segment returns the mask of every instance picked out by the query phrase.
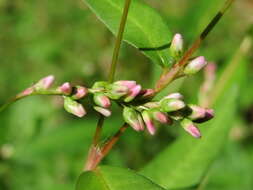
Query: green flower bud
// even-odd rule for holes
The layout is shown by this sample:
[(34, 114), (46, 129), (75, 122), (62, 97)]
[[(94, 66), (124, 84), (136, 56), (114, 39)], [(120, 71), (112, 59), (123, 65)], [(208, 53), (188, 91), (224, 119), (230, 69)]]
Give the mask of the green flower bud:
[(139, 131), (144, 129), (144, 125), (140, 117), (138, 112), (134, 109), (130, 107), (124, 107), (123, 112), (123, 117), (126, 123), (128, 123), (134, 130)]
[(64, 107), (66, 111), (70, 113), (79, 117), (83, 117), (86, 113), (86, 112), (83, 106), (81, 106), (83, 105), (75, 101), (69, 97), (64, 97)]
[(93, 97), (95, 103), (101, 107), (107, 108), (110, 107), (111, 103), (109, 98), (102, 93), (95, 93)]
[(195, 74), (203, 68), (207, 63), (204, 57), (203, 56), (199, 56), (201, 57), (198, 57), (188, 63), (188, 64), (184, 69), (184, 74), (188, 75), (192, 75)]
[(185, 107), (185, 103), (181, 100), (177, 99), (165, 99), (163, 100), (162, 100), (160, 104), (161, 104), (161, 111), (166, 112), (172, 112), (180, 110), (184, 108)]

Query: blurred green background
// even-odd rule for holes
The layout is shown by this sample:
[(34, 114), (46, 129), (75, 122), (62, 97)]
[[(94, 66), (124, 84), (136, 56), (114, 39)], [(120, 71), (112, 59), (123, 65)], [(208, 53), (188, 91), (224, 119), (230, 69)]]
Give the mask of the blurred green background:
[[(81, 0), (68, 1), (64, 0), (41, 0), (0, 0), (0, 100), (1, 104), (42, 77), (52, 74), (56, 76), (58, 84), (69, 80), (72, 84), (79, 84), (90, 86), (96, 81), (106, 79), (113, 49), (114, 37), (86, 6)], [(96, 124), (97, 115), (87, 104), (88, 114), (84, 119), (79, 119), (66, 113), (62, 108), (61, 99), (49, 97), (33, 97), (19, 101), (0, 114), (0, 190), (62, 190), (73, 189), (77, 178), (81, 172)], [(250, 167), (253, 162), (253, 87), (252, 83), (253, 75), (253, 49), (244, 59), (249, 65), (245, 82), (240, 93), (239, 107), (230, 136), (230, 141), (220, 156), (211, 168), (206, 189), (221, 189), (226, 186), (230, 189), (253, 189), (253, 173)], [(228, 64), (253, 22), (253, 1), (245, 0), (236, 2), (204, 43), (198, 53), (204, 55), (209, 60), (218, 64), (218, 74)], [(144, 0), (162, 14), (173, 33), (182, 33), (187, 45), (191, 43), (220, 8), (224, 1), (217, 0), (178, 0)], [(103, 163), (118, 166), (130, 167), (137, 170), (141, 168), (166, 146), (177, 138), (180, 132), (177, 128), (165, 127), (160, 127), (157, 135), (152, 137), (147, 134), (139, 134), (129, 129)], [(123, 44), (116, 79), (131, 79), (141, 83), (143, 87), (152, 87), (160, 72), (159, 68), (153, 64), (137, 50), (127, 44)], [(202, 73), (184, 80), (180, 80), (170, 87), (168, 91), (179, 91), (185, 95), (187, 101), (196, 102), (198, 91), (203, 79)], [(106, 121), (104, 137), (109, 137), (120, 126), (123, 121), (120, 115), (120, 110), (116, 105), (113, 109), (113, 116)], [(236, 181), (237, 175), (243, 175), (245, 181)]]

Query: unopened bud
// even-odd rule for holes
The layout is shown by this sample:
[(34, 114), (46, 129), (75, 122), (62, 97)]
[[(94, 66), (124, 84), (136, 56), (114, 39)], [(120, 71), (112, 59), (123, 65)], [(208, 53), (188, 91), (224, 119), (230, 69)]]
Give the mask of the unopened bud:
[(108, 82), (104, 81), (98, 81), (97, 83), (96, 81), (92, 87), (92, 89), (102, 90), (106, 89), (109, 84)]
[(214, 110), (212, 109), (205, 109), (205, 114), (203, 118), (200, 118), (193, 121), (197, 123), (202, 123), (207, 121), (213, 118), (214, 116)]
[(70, 95), (72, 91), (72, 88), (69, 82), (67, 82), (63, 83), (59, 88), (58, 86), (58, 91), (64, 94), (65, 95)]
[(150, 114), (147, 110), (146, 110), (142, 112), (142, 117), (146, 125), (148, 132), (152, 135), (154, 135), (156, 131), (156, 129), (154, 123)]
[(35, 89), (38, 90), (45, 90), (49, 88), (50, 88), (54, 81), (54, 77), (53, 75), (49, 75), (49, 76), (43, 78), (37, 82), (34, 86)]
[(168, 98), (177, 99), (183, 99), (183, 95), (179, 93), (172, 93), (170, 94), (169, 94), (162, 99), (164, 99)]
[(34, 92), (34, 88), (32, 87), (30, 87), (28, 88), (21, 92), (22, 93), (17, 94), (16, 98), (22, 98), (30, 95)]
[(141, 99), (147, 99), (152, 98), (155, 94), (155, 90), (153, 89), (143, 89), (143, 91), (142, 89), (138, 95), (138, 98)]
[(72, 97), (73, 99), (78, 100), (84, 97), (88, 94), (88, 89), (82, 86), (76, 86), (76, 91), (74, 95)]
[(192, 121), (188, 119), (183, 119), (180, 123), (182, 127), (183, 127), (186, 132), (187, 132), (192, 136), (196, 138), (200, 138), (201, 136), (201, 134), (198, 128), (194, 125)]
[(111, 103), (109, 98), (105, 95), (102, 93), (95, 93), (93, 99), (95, 103), (101, 107), (107, 108), (110, 107)]
[(184, 108), (185, 107), (185, 103), (181, 100), (177, 99), (165, 99), (161, 101), (161, 110), (165, 112), (172, 112), (180, 110)]
[(68, 97), (64, 97), (64, 107), (66, 111), (70, 113), (79, 117), (83, 117), (86, 113), (86, 112), (83, 106), (81, 106), (83, 105), (73, 100), (72, 98)]
[(108, 89), (107, 87), (108, 92), (105, 94), (109, 97), (114, 100), (116, 100), (129, 93), (129, 88), (125, 86), (116, 84), (115, 84), (108, 85)]
[(129, 94), (124, 100), (125, 102), (129, 102), (133, 100), (140, 92), (141, 90), (141, 86), (139, 85), (138, 85), (134, 86), (134, 87), (130, 89), (130, 93)]
[(160, 106), (159, 102), (148, 102), (146, 103), (142, 106), (149, 108), (159, 108)]
[(189, 75), (195, 74), (196, 73), (202, 69), (207, 63), (204, 57), (205, 56), (201, 56), (199, 57), (198, 57), (189, 62), (185, 68), (184, 69), (184, 74)]
[(188, 117), (189, 119), (194, 120), (201, 119), (205, 117), (206, 109), (196, 105), (189, 105), (190, 109), (191, 109), (191, 113)]
[(138, 131), (143, 130), (144, 126), (142, 121), (140, 117), (138, 112), (134, 109), (129, 107), (124, 107), (123, 112), (123, 117), (126, 123), (128, 123), (134, 130)]
[(169, 123), (170, 120), (169, 119), (167, 114), (159, 111), (153, 111), (152, 114), (153, 118), (157, 121), (163, 124), (165, 124)]
[(111, 111), (105, 108), (97, 106), (92, 107), (98, 112), (103, 115), (103, 116), (108, 117), (111, 115)]
[(183, 39), (181, 34), (175, 34), (172, 40), (171, 44), (170, 49), (172, 56), (177, 58), (181, 56), (183, 49)]
[(114, 84), (127, 87), (129, 89), (130, 89), (136, 86), (136, 81), (120, 80), (122, 81), (116, 81)]

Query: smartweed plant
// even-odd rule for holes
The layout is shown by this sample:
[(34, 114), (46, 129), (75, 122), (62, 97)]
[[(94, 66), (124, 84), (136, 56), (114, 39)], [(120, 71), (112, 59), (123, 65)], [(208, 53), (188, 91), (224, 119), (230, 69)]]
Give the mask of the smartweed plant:
[[(125, 129), (132, 130), (141, 133), (146, 130), (150, 135), (155, 135), (157, 130), (157, 126), (161, 124), (170, 125), (177, 123), (190, 135), (195, 138), (201, 138), (201, 133), (197, 124), (206, 122), (214, 117), (214, 110), (210, 108), (211, 102), (209, 96), (215, 76), (215, 64), (208, 62), (204, 56), (194, 55), (195, 52), (233, 2), (233, 0), (227, 0), (222, 8), (188, 49), (184, 47), (184, 43), (183, 36), (178, 33), (174, 34), (172, 38), (168, 40), (166, 44), (161, 44), (155, 47), (146, 47), (138, 42), (138, 33), (136, 38), (128, 35), (124, 36), (124, 32), (127, 27), (129, 12), (133, 11), (133, 15), (138, 8), (145, 10), (149, 8), (139, 3), (133, 3), (129, 0), (122, 1), (112, 0), (110, 1), (117, 6), (121, 15), (120, 23), (114, 21), (110, 21), (109, 14), (116, 14), (105, 9), (100, 8), (97, 4), (103, 4), (103, 1), (97, 0), (95, 2), (91, 0), (87, 0), (86, 3), (112, 31), (117, 31), (115, 44), (108, 79), (103, 81), (97, 81), (90, 87), (79, 85), (73, 87), (69, 81), (59, 85), (53, 85), (55, 78), (53, 75), (45, 77), (15, 96), (0, 108), (1, 111), (14, 102), (30, 96), (39, 95), (46, 95), (61, 96), (64, 101), (64, 109), (68, 112), (78, 117), (84, 117), (86, 113), (85, 105), (83, 104), (83, 100), (90, 96), (92, 101), (88, 102), (99, 115), (95, 133), (88, 155), (87, 160), (84, 166), (85, 175), (89, 172), (98, 171), (97, 168), (99, 164), (110, 151), (124, 133)], [(135, 81), (122, 79), (117, 81), (114, 80), (121, 44), (123, 40), (125, 40), (136, 47), (146, 55), (153, 61), (159, 59), (157, 62), (162, 68), (162, 73), (155, 86), (144, 90), (141, 85)], [(155, 96), (160, 92), (177, 79), (182, 77), (186, 77), (197, 74), (204, 67), (205, 79), (199, 95), (200, 99), (200, 105), (191, 104), (184, 99), (183, 95), (178, 92), (173, 92), (159, 99)], [(104, 120), (108, 117), (114, 116), (110, 108), (113, 103), (122, 108), (122, 117), (125, 121), (115, 134), (109, 138), (104, 143), (101, 138)], [(98, 186), (92, 186), (92, 176), (90, 180), (86, 179), (77, 185), (77, 189), (105, 189)], [(116, 22), (111, 24), (109, 22)]]

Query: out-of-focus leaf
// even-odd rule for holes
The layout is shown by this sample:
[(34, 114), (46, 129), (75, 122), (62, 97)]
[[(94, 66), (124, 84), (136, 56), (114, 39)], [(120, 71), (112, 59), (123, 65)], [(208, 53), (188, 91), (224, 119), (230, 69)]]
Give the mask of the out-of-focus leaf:
[(165, 189), (154, 183), (150, 180), (145, 177), (138, 174), (133, 171), (126, 169), (115, 167), (106, 166), (102, 166), (95, 170), (96, 171), (91, 171), (85, 172), (79, 177), (78, 182), (76, 188), (76, 190), (141, 190), (139, 189), (148, 190), (165, 190)]
[[(96, 127), (96, 119), (91, 119), (87, 118), (83, 121), (70, 122), (58, 127), (58, 128), (49, 131), (49, 132), (42, 135), (36, 138), (35, 140), (25, 144), (18, 149), (15, 153), (14, 158), (20, 160), (29, 160), (30, 157), (37, 158), (41, 158), (42, 156), (46, 157), (63, 151), (68, 154), (72, 153), (76, 153), (81, 151), (87, 152), (90, 145), (91, 139)], [(114, 131), (117, 126), (120, 126), (121, 122), (120, 120), (111, 119), (105, 122), (104, 133), (105, 137), (112, 135)], [(111, 124), (115, 125), (114, 129)]]
[[(123, 39), (135, 47), (143, 49), (143, 53), (150, 58), (155, 62), (163, 66), (168, 66), (169, 62), (171, 58), (168, 49), (163, 48), (159, 49), (159, 47), (167, 46), (170, 42), (171, 38), (171, 33), (169, 29), (159, 14), (151, 8), (138, 0), (132, 0), (131, 6), (129, 11), (128, 18), (124, 34)], [(84, 0), (89, 7), (108, 28), (115, 34), (118, 30), (119, 25), (121, 16), (123, 12), (124, 0)]]
[(226, 148), (218, 160), (216, 161), (208, 174), (203, 186), (199, 190), (205, 189), (206, 190), (213, 190), (217, 189), (228, 190), (236, 190), (240, 189), (247, 190), (251, 190), (253, 185), (252, 180), (252, 163), (246, 151), (241, 147), (237, 144), (230, 142), (226, 147)]
[(201, 126), (203, 135), (203, 139), (199, 140), (193, 139), (192, 137), (184, 135), (179, 138), (176, 142), (167, 148), (150, 163), (144, 169), (141, 173), (149, 177), (157, 183), (166, 188), (183, 188), (190, 187), (199, 183), (204, 174), (210, 165), (217, 156), (227, 139), (228, 133), (234, 122), (234, 116), (237, 106), (237, 98), (239, 87), (245, 76), (245, 72), (246, 64), (241, 64), (240, 60), (245, 54), (247, 49), (249, 48), (248, 43), (250, 39), (246, 38), (245, 39), (232, 61), (224, 71), (218, 84), (213, 91), (215, 92), (213, 101), (216, 114), (215, 118), (211, 121)]

